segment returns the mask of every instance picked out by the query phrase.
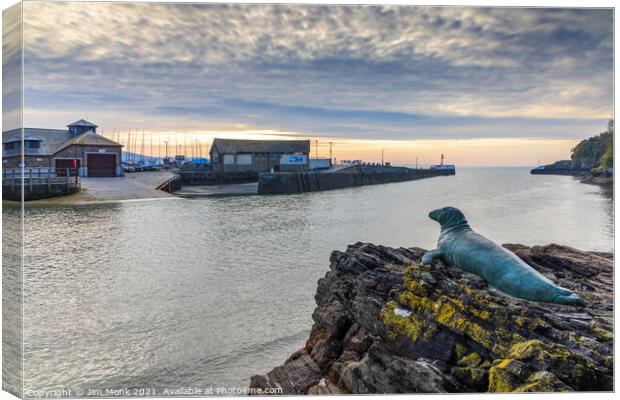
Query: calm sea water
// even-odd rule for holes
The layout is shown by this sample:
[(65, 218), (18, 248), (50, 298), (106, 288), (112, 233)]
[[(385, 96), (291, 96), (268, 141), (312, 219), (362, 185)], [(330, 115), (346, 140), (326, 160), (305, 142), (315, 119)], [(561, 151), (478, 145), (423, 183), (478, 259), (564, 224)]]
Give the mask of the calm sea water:
[(509, 242), (530, 245), (558, 243), (586, 250), (613, 251), (613, 201), (611, 191), (561, 176), (532, 176), (523, 168), (483, 169), (459, 169), (456, 176), (299, 195), (151, 201), (100, 206), (27, 209), (24, 312), (25, 380), (26, 389), (47, 390), (67, 387), (78, 390), (137, 387), (173, 388), (186, 386), (246, 387), (252, 374), (267, 372), (302, 346), (309, 332), (317, 280), (326, 273), (331, 250), (344, 250), (348, 244), (364, 241), (393, 246), (434, 247), (440, 227), (426, 216), (431, 210), (448, 205), (460, 208), (477, 231), (501, 243)]

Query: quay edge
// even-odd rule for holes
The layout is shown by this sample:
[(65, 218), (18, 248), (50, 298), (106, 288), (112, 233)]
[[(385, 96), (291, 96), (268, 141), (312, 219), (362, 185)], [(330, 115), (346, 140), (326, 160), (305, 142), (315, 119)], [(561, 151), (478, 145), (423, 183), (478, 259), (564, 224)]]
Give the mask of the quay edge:
[(289, 194), (338, 189), (359, 186), (397, 182), (408, 181), (455, 174), (455, 170), (427, 169), (415, 169), (403, 167), (379, 166), (369, 166), (360, 165), (332, 172), (294, 172), (260, 173), (258, 181), (258, 194)]

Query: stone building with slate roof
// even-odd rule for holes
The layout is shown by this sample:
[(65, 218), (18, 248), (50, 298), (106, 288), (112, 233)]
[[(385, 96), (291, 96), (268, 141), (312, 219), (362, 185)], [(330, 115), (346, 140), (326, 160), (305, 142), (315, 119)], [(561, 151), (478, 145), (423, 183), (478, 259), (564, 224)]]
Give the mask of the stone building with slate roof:
[(104, 176), (122, 176), (121, 161), (122, 145), (96, 133), (97, 125), (81, 119), (68, 125), (68, 130), (30, 128), (23, 128), (23, 143), (21, 136), (22, 130), (16, 129), (4, 132), (2, 136), (3, 150), (3, 168), (17, 168), (23, 165), (25, 169), (36, 168), (76, 169), (83, 177)]
[(268, 172), (272, 170), (277, 171), (308, 171), (310, 140), (240, 140), (215, 138), (210, 151), (212, 171), (229, 172)]

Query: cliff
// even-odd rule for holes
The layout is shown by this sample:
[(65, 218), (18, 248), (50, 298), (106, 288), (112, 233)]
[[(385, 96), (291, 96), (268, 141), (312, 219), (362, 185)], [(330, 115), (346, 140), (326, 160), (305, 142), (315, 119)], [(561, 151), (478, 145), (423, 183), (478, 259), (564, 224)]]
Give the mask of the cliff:
[(572, 150), (570, 160), (561, 160), (551, 164), (540, 166), (531, 170), (532, 174), (572, 175), (581, 176), (582, 182), (588, 183), (607, 184), (613, 184), (613, 152), (614, 120), (609, 120), (607, 130), (599, 134), (584, 140), (577, 144)]
[(601, 172), (604, 168), (613, 168), (613, 146), (614, 124), (613, 120), (609, 120), (607, 130), (599, 134), (588, 139), (582, 140), (576, 147), (572, 149), (571, 162), (571, 169), (578, 170), (590, 170), (598, 168)]
[(584, 308), (529, 302), (504, 295), (488, 287), (483, 279), (437, 261), (430, 267), (420, 265), (419, 260), (425, 251), (419, 248), (397, 249), (357, 242), (344, 252), (334, 251), (331, 256), (330, 271), (319, 281), (315, 297), (317, 306), (313, 314), (314, 324), (305, 346), (267, 374), (253, 376), (249, 385), (254, 388), (282, 387), (284, 394), (462, 392), (480, 392), (609, 391), (613, 390), (613, 263), (611, 254), (580, 251), (557, 245), (527, 247), (520, 245), (505, 245), (529, 264), (556, 282), (579, 293), (589, 304)]

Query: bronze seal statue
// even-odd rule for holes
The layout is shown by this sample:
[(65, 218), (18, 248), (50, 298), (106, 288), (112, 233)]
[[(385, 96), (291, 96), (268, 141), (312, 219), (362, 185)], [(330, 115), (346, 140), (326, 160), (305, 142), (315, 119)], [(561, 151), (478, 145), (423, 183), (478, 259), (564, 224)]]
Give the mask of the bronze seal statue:
[(422, 264), (430, 264), (435, 257), (439, 257), (448, 263), (464, 270), (475, 274), (485, 279), (489, 285), (512, 296), (533, 301), (582, 306), (586, 304), (579, 296), (568, 289), (558, 286), (526, 263), (513, 253), (472, 230), (461, 211), (452, 207), (446, 207), (430, 212), (429, 217), (441, 224), (441, 230), (438, 242), (438, 248), (427, 252), (422, 258)]

